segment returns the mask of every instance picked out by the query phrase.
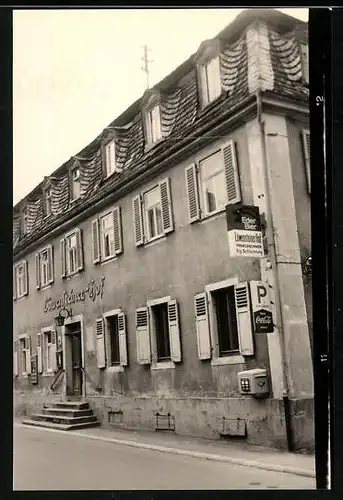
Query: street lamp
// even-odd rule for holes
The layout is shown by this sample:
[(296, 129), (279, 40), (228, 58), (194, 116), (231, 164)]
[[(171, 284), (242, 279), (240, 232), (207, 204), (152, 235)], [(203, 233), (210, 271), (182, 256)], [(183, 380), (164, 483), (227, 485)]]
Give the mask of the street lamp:
[(62, 308), (59, 312), (58, 316), (55, 317), (55, 320), (56, 326), (63, 326), (65, 322), (65, 319), (69, 318), (67, 317), (72, 317), (72, 309), (70, 309)]

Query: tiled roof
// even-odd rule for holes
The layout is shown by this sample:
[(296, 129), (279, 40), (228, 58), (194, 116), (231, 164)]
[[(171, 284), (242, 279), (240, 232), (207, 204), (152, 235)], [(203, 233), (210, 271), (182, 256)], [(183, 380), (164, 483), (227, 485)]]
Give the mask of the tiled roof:
[[(161, 124), (163, 140), (150, 150), (145, 151), (145, 145), (142, 116), (139, 103), (130, 107), (126, 115), (133, 111), (127, 123), (123, 123), (123, 115), (110, 124), (105, 130), (114, 129), (116, 141), (116, 158), (118, 171), (108, 179), (103, 179), (101, 159), (101, 134), (87, 148), (59, 168), (50, 179), (52, 191), (52, 216), (44, 218), (42, 195), (35, 201), (29, 204), (31, 218), (28, 234), (20, 238), (20, 225), (15, 217), (13, 227), (14, 235), (13, 242), (16, 253), (36, 238), (58, 225), (68, 212), (72, 215), (80, 206), (88, 206), (90, 201), (94, 202), (115, 189), (118, 184), (133, 177), (153, 159), (188, 136), (196, 134), (198, 129), (223, 111), (239, 104), (249, 97), (248, 74), (248, 59), (247, 39), (244, 31), (233, 41), (227, 40), (222, 43), (220, 59), (223, 94), (215, 103), (202, 110), (199, 105), (196, 70), (191, 58), (182, 65), (183, 75), (167, 89), (164, 81), (156, 86), (160, 91)], [(300, 53), (294, 32), (280, 34), (274, 27), (268, 27), (271, 66), (272, 70), (272, 91), (277, 94), (303, 100), (308, 99), (308, 90), (302, 82)], [(81, 197), (77, 202), (71, 202), (69, 194), (69, 175), (68, 168), (76, 163), (80, 166)]]

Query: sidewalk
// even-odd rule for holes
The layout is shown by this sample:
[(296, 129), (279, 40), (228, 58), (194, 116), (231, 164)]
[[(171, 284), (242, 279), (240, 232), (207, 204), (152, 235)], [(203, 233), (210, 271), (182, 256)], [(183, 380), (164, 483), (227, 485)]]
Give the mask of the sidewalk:
[[(72, 435), (129, 446), (148, 449), (168, 453), (172, 453), (210, 460), (233, 463), (239, 465), (309, 477), (315, 477), (315, 460), (313, 455), (307, 455), (285, 452), (263, 447), (247, 445), (243, 443), (219, 441), (183, 436), (171, 433), (147, 431), (137, 431), (114, 428), (115, 429), (105, 429), (100, 426), (87, 429), (81, 429), (77, 431), (64, 431), (52, 429), (43, 429), (49, 432), (66, 433)], [(18, 420), (14, 422), (14, 427), (24, 425)]]

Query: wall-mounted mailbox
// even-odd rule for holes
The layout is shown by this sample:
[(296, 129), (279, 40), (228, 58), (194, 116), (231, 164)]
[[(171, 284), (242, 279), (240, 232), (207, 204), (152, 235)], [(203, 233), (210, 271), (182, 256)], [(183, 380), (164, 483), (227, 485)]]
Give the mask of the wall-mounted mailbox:
[(268, 384), (267, 371), (266, 369), (253, 369), (240, 372), (237, 374), (238, 380), (239, 390), (241, 394), (250, 395), (257, 396), (255, 397), (263, 396), (269, 393), (269, 388)]

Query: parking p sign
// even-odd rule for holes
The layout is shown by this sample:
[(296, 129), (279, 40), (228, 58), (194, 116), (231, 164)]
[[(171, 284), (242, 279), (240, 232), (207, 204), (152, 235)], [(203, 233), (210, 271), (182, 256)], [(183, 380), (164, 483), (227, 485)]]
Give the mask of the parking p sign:
[(250, 284), (251, 301), (252, 309), (253, 321), (254, 329), (255, 333), (271, 333), (274, 331), (273, 318), (270, 301), (269, 294), (269, 288), (267, 284), (261, 281), (251, 281)]

